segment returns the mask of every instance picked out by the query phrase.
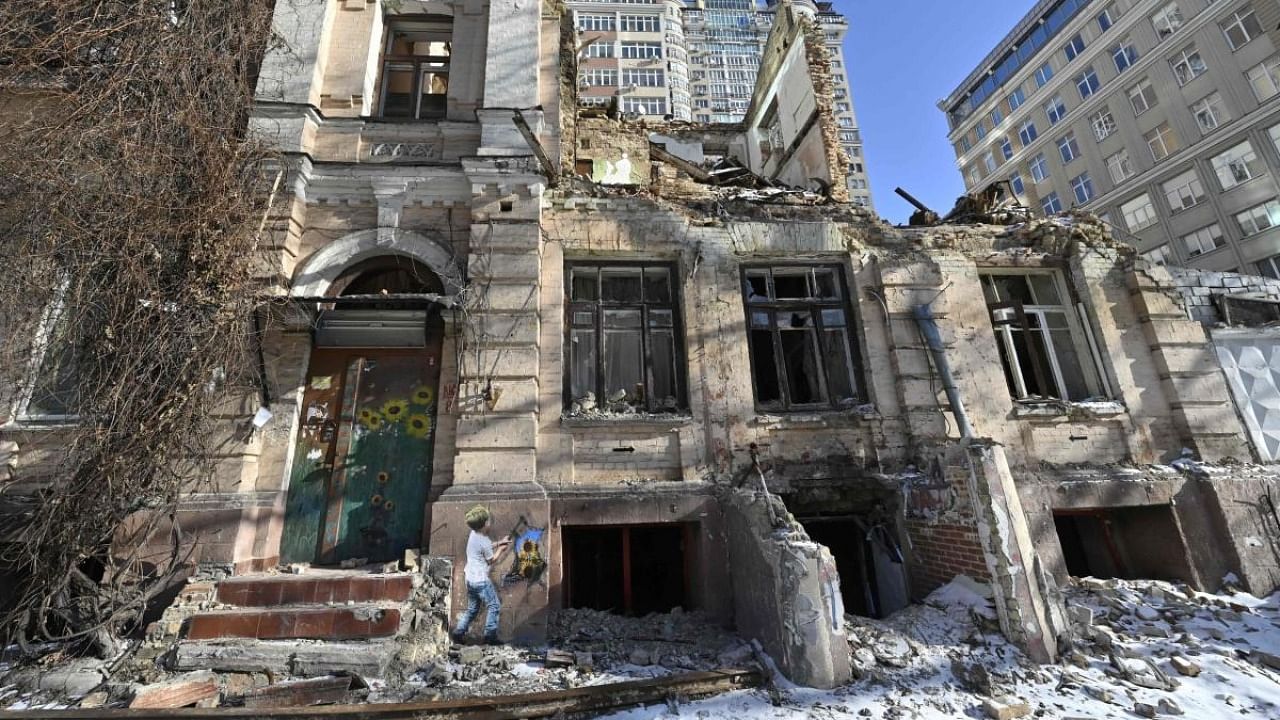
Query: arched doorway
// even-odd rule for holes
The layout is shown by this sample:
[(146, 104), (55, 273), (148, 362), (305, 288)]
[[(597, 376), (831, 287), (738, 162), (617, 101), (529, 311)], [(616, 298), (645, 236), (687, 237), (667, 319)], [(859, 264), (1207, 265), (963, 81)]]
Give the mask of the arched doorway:
[(361, 557), (375, 563), (400, 557), (405, 549), (422, 547), (424, 513), (431, 479), (443, 325), (437, 306), (421, 298), (444, 291), (440, 278), (423, 264), (405, 256), (386, 255), (363, 260), (347, 268), (329, 285), (313, 330), (313, 347), (302, 400), (300, 425), (293, 457), (281, 547), (281, 561), (332, 564)]

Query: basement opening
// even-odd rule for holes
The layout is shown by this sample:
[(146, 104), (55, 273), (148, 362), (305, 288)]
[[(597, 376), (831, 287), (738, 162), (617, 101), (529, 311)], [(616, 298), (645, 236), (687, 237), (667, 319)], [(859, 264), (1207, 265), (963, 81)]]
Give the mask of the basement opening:
[(1114, 508), (1054, 510), (1054, 522), (1068, 574), (1080, 577), (1193, 581), (1185, 547), (1170, 504)]
[(909, 601), (904, 561), (894, 533), (888, 523), (874, 521), (862, 516), (814, 517), (800, 520), (812, 540), (827, 547), (835, 560), (841, 583), (841, 591), (846, 613), (873, 618), (883, 618), (907, 606)]
[(565, 606), (572, 609), (586, 608), (634, 616), (668, 612), (677, 607), (691, 609), (690, 581), (697, 524), (566, 527), (562, 529), (564, 566)]

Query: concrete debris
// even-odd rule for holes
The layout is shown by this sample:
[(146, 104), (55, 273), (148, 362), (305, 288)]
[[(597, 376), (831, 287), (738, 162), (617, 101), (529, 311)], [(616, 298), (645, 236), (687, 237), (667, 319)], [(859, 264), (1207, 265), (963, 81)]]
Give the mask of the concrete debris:
[(1187, 677), (1197, 677), (1201, 672), (1200, 666), (1194, 662), (1186, 658), (1179, 656), (1174, 656), (1170, 658), (1170, 663), (1174, 670), (1180, 674)]
[(332, 676), (296, 681), (283, 682), (250, 691), (241, 696), (245, 707), (262, 708), (301, 707), (322, 704), (333, 704), (347, 702), (353, 699), (352, 690), (367, 690), (367, 685), (356, 676)]
[(993, 720), (1010, 720), (1027, 716), (1033, 711), (1028, 703), (1015, 700), (1004, 699), (998, 700), (989, 699), (983, 702), (982, 707), (985, 716)]

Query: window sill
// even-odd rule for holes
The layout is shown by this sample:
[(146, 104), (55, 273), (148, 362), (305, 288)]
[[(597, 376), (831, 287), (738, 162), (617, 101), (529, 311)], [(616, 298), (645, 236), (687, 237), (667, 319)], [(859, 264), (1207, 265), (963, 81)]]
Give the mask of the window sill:
[(612, 428), (672, 429), (688, 425), (693, 423), (693, 416), (681, 414), (661, 415), (636, 414), (632, 415), (618, 414), (619, 415), (576, 416), (562, 415), (561, 420), (562, 427), (574, 429)]
[(781, 413), (760, 412), (749, 422), (755, 426), (770, 428), (813, 428), (854, 425), (860, 422), (874, 421), (882, 419), (878, 411), (873, 405), (865, 405), (846, 410), (816, 410)]
[(1087, 401), (1071, 402), (1055, 401), (1031, 403), (1015, 401), (1013, 416), (1018, 419), (1035, 420), (1073, 420), (1106, 419), (1127, 414), (1127, 409), (1121, 402), (1105, 400), (1101, 401)]

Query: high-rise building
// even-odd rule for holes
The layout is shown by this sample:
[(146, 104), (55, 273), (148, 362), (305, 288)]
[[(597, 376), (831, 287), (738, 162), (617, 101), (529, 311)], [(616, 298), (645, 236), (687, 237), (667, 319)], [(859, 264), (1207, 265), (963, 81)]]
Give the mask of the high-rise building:
[(973, 189), (998, 180), (1009, 180), (1027, 204), (1051, 214), (1076, 206), (1099, 214), (1152, 262), (1280, 276), (1280, 55), (1270, 31), (1280, 24), (1280, 10), (1274, 0), (1225, 1), (1221, 0), (1041, 0), (940, 106), (950, 121), (950, 135), (967, 188)]
[[(779, 1), (770, 0), (767, 9), (761, 9), (756, 0), (697, 0), (687, 3), (677, 0), (570, 0), (581, 49), (579, 77), (580, 97), (584, 103), (605, 105), (618, 96), (620, 110), (642, 117), (712, 123), (734, 123), (742, 121), (748, 107), (764, 47)], [(797, 0), (792, 5), (815, 18), (827, 39), (841, 143), (847, 153), (850, 197), (853, 203), (873, 207), (843, 49), (849, 22), (828, 3)]]

